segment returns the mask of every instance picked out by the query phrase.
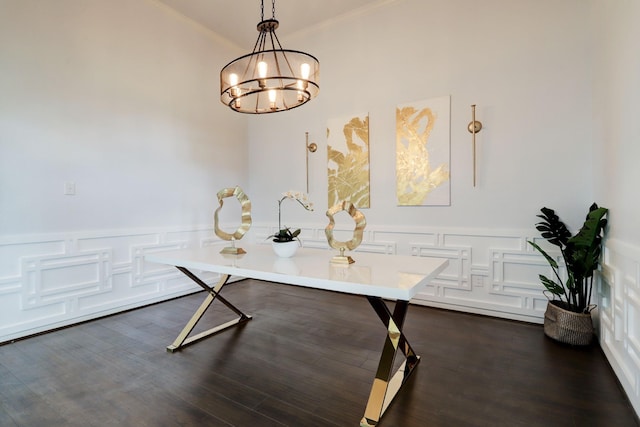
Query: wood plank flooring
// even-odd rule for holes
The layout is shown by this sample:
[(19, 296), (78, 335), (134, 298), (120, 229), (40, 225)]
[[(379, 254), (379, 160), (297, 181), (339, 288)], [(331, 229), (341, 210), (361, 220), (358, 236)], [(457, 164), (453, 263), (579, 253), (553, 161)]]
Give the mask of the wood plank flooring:
[[(0, 426), (263, 426), (357, 426), (364, 410), (386, 331), (365, 298), (252, 280), (227, 285), (222, 294), (253, 318), (249, 323), (203, 340), (174, 354), (165, 351), (205, 296), (200, 293), (0, 346)], [(415, 351), (423, 357), (420, 365), (381, 421), (379, 427), (552, 426), (639, 427), (638, 420), (599, 347), (573, 348), (555, 343), (544, 336), (541, 326), (411, 305), (404, 330)], [(230, 310), (216, 302), (199, 326), (202, 330), (234, 316)]]

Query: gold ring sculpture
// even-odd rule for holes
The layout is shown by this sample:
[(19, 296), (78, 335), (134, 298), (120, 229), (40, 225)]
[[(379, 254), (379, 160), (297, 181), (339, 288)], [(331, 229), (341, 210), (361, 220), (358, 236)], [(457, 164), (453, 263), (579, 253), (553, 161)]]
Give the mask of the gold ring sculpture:
[[(345, 250), (352, 250), (359, 246), (362, 241), (363, 235), (363, 231), (366, 225), (366, 220), (364, 215), (350, 202), (346, 201), (342, 201), (329, 209), (326, 214), (330, 221), (325, 230), (325, 234), (327, 238), (329, 246), (340, 251), (340, 255), (333, 256), (331, 263), (346, 264), (350, 264), (356, 262), (349, 256), (344, 255)], [(335, 225), (334, 214), (345, 210), (355, 222), (355, 226), (352, 239), (346, 242), (336, 241), (333, 235), (333, 230)]]
[[(219, 238), (232, 242), (232, 246), (223, 248), (220, 253), (227, 254), (245, 254), (246, 251), (235, 246), (235, 241), (241, 239), (249, 229), (252, 223), (251, 216), (251, 203), (248, 197), (240, 187), (238, 186), (231, 188), (227, 188), (220, 190), (217, 194), (217, 198), (220, 206), (215, 210), (214, 219), (214, 232)], [(241, 226), (232, 234), (227, 233), (219, 228), (218, 220), (218, 214), (223, 205), (223, 199), (234, 195), (240, 203), (241, 207)]]

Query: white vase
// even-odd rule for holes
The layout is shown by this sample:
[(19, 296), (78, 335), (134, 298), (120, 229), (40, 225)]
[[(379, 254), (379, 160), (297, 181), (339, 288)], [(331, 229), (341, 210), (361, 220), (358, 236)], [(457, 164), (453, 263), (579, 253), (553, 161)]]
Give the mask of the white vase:
[(295, 240), (291, 241), (285, 242), (276, 242), (272, 241), (272, 246), (274, 251), (279, 257), (288, 258), (293, 256), (296, 252), (299, 246), (299, 242)]

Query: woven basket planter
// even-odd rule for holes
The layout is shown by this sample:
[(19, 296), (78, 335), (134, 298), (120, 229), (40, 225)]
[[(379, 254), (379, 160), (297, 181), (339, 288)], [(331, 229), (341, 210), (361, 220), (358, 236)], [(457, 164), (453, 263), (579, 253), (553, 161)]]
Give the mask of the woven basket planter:
[(590, 313), (578, 313), (566, 310), (559, 305), (563, 302), (556, 301), (549, 301), (547, 307), (544, 318), (544, 331), (547, 336), (557, 341), (572, 345), (587, 345), (591, 343), (594, 334), (594, 330), (591, 315)]

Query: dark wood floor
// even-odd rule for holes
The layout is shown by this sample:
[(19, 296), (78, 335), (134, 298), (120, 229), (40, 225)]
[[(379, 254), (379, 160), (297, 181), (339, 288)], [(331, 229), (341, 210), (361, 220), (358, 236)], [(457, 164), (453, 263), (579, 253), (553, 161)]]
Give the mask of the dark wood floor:
[[(229, 285), (222, 294), (255, 318), (244, 325), (199, 342), (175, 354), (164, 351), (205, 296), (201, 293), (9, 344), (0, 347), (0, 426), (21, 426), (357, 426), (361, 419), (386, 331), (365, 298), (249, 280)], [(599, 347), (575, 348), (560, 345), (544, 337), (541, 326), (414, 306), (410, 306), (405, 333), (422, 362), (381, 421), (380, 427), (471, 426), (621, 426), (640, 426)], [(206, 328), (230, 313), (221, 303), (202, 322)]]

